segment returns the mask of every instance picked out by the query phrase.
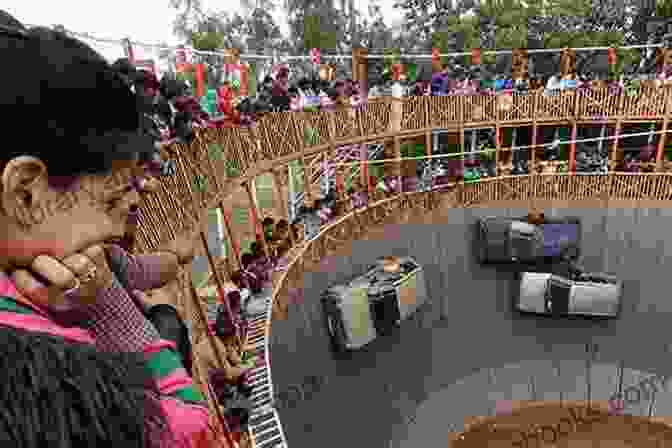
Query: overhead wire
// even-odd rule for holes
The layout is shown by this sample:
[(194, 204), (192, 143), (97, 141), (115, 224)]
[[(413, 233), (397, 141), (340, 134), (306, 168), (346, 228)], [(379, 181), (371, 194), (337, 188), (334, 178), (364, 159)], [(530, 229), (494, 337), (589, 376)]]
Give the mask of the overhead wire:
[[(618, 139), (619, 140), (633, 137), (672, 133), (672, 129), (663, 131), (650, 131), (638, 133), (619, 134), (619, 135), (590, 138), (585, 139), (563, 140), (557, 140), (553, 142), (533, 145), (516, 146), (503, 149), (510, 152), (534, 148), (556, 147), (569, 144), (593, 142)], [(496, 148), (490, 148), (485, 150), (467, 151), (445, 154), (441, 154), (425, 156), (408, 157), (374, 160), (362, 160), (354, 162), (338, 163), (332, 166), (357, 166), (363, 164), (369, 165), (414, 160), (428, 160), (455, 157), (461, 157), (465, 155), (472, 155), (486, 153), (492, 153)]]
[[(211, 51), (197, 50), (191, 47), (185, 46), (168, 46), (157, 43), (149, 43), (138, 41), (128, 39), (132, 45), (170, 51), (186, 50), (198, 55), (225, 56), (228, 54), (223, 51)], [(655, 44), (648, 44), (613, 47), (606, 46), (571, 48), (576, 51), (604, 51), (614, 48), (618, 50), (655, 48), (664, 47), (665, 43), (659, 43)], [(103, 37), (98, 37), (90, 33), (66, 30), (67, 33), (75, 37), (83, 38), (102, 43), (113, 44), (123, 44), (127, 39), (119, 39)], [(407, 54), (370, 54), (362, 57), (369, 59), (383, 59), (395, 57), (399, 57), (419, 59), (432, 59), (434, 56), (430, 54)], [(527, 49), (527, 54), (544, 53), (555, 53), (562, 52), (565, 48), (554, 48), (552, 49)], [(481, 52), (482, 55), (498, 55), (511, 54), (514, 50), (489, 50)], [(273, 55), (245, 54), (239, 56), (246, 59), (273, 59)], [(473, 52), (453, 52), (449, 53), (441, 53), (439, 57), (448, 57), (469, 56)], [(352, 59), (353, 55), (345, 55), (323, 54), (321, 58)], [(301, 55), (297, 56), (291, 56), (281, 57), (281, 59), (288, 60), (307, 60), (312, 57), (309, 55)]]
[[(580, 51), (605, 51), (611, 48), (618, 50), (653, 48), (663, 47), (665, 43), (651, 44), (635, 45), (615, 47), (590, 47), (570, 48), (571, 50)], [(436, 56), (429, 54), (407, 54), (401, 53), (399, 54), (370, 54), (362, 57), (369, 59), (386, 59), (398, 57), (417, 59), (431, 59)], [(554, 48), (552, 49), (525, 49), (528, 54), (543, 53), (558, 53), (564, 51), (564, 48)], [(512, 54), (514, 50), (488, 50), (481, 52), (481, 55), (499, 55)], [(442, 53), (437, 56), (441, 57), (449, 57), (468, 56), (473, 55), (471, 51), (467, 52), (460, 52)]]

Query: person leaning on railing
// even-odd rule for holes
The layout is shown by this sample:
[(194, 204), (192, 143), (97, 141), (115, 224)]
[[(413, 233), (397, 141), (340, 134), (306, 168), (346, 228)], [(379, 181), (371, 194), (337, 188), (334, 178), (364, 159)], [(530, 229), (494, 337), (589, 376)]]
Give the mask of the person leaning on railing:
[[(1, 168), (0, 238), (0, 334), (4, 379), (0, 384), (0, 407), (4, 410), (0, 437), (8, 446), (24, 448), (93, 446), (97, 447), (192, 448), (204, 437), (215, 447), (207, 403), (186, 372), (173, 342), (165, 341), (132, 300), (119, 277), (110, 268), (109, 257), (127, 259), (123, 254), (114, 256), (104, 242), (123, 237), (129, 210), (139, 202), (136, 178), (140, 161), (154, 150), (151, 139), (140, 133), (138, 104), (122, 78), (90, 47), (61, 33), (39, 28), (30, 30), (10, 24), (0, 16), (0, 35), (0, 59), (12, 61), (23, 70), (3, 71), (3, 81), (12, 88), (1, 89), (0, 105), (13, 111), (2, 124), (15, 132), (6, 133)], [(29, 116), (31, 137), (28, 143), (18, 130), (24, 127)], [(92, 100), (104, 106), (88, 114)]]

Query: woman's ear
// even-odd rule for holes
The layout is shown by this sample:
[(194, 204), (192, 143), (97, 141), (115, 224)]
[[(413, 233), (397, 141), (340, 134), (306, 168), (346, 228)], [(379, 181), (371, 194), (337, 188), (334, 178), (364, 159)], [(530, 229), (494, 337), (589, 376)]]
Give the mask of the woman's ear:
[(23, 224), (31, 212), (40, 202), (48, 188), (47, 175), (47, 167), (40, 159), (30, 156), (20, 156), (11, 160), (6, 164), (2, 173), (2, 208), (5, 215), (12, 217)]

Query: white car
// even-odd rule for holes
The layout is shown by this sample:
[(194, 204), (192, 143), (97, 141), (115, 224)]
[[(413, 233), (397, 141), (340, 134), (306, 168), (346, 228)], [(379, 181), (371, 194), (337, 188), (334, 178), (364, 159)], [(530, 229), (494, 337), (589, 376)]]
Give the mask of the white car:
[(520, 276), (519, 288), (515, 289), (517, 295), (514, 299), (515, 308), (522, 312), (550, 315), (556, 317), (575, 315), (602, 317), (617, 317), (620, 312), (623, 287), (622, 282), (612, 275), (600, 273), (581, 273), (574, 279), (570, 279), (549, 273), (523, 272)]

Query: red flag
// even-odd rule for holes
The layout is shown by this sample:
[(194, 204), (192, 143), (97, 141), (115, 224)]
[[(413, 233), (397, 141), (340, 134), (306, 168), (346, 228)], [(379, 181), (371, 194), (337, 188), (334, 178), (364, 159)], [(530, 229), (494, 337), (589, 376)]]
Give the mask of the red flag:
[(436, 64), (436, 63), (440, 63), (440, 50), (437, 48), (433, 48), (432, 51), (432, 62)]
[(258, 239), (263, 235), (263, 230), (261, 224), (257, 219), (256, 214), (252, 208), (249, 209), (250, 217), (250, 222), (252, 223), (254, 231)]
[(377, 182), (377, 177), (375, 176), (370, 176), (369, 179), (369, 190), (374, 193)]
[(400, 80), (403, 72), (403, 65), (401, 64), (393, 64), (392, 67), (392, 76), (393, 80)]
[(344, 173), (338, 172), (336, 174), (336, 187), (338, 192), (341, 193), (343, 192), (344, 185), (344, 181), (343, 174)]
[(320, 49), (318, 48), (313, 48), (310, 53), (311, 55), (311, 60), (314, 65), (320, 65)]
[(196, 92), (198, 97), (201, 97), (205, 95), (205, 72), (203, 64), (196, 64)]
[(480, 65), (481, 63), (481, 50), (480, 48), (478, 49), (472, 49), (472, 65)]
[(240, 64), (239, 66), (240, 72), (240, 89), (239, 91), (240, 95), (244, 97), (248, 95), (248, 66), (244, 64)]
[(617, 57), (615, 48), (612, 47), (608, 49), (608, 64), (612, 66), (616, 64), (617, 60)]

